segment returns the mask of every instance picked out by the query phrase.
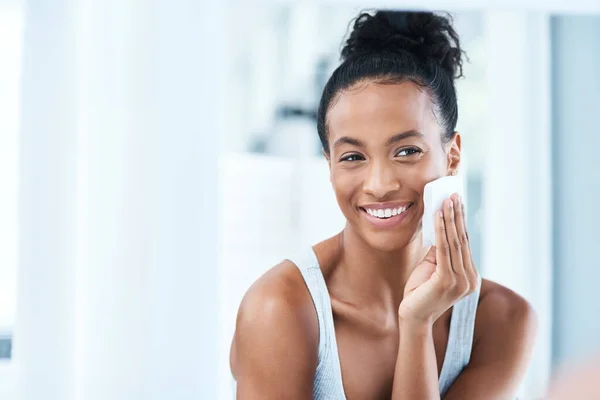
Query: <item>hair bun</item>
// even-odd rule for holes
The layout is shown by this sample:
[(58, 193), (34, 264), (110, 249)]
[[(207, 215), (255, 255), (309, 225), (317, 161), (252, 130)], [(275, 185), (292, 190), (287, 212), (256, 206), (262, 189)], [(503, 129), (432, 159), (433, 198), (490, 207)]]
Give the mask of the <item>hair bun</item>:
[(439, 65), (453, 78), (462, 77), (462, 63), (461, 56), (463, 52), (460, 47), (459, 38), (452, 25), (451, 17), (438, 15), (431, 12), (378, 11), (373, 15), (366, 13), (362, 13), (355, 19), (352, 31), (341, 52), (342, 60), (346, 60), (363, 55), (375, 53), (391, 53), (403, 51), (411, 54), (423, 62), (435, 63)]

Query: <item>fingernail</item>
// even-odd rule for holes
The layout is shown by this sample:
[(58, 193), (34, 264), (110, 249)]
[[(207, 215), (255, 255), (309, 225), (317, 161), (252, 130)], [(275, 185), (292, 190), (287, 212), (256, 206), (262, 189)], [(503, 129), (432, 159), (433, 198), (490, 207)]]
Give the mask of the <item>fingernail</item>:
[(454, 202), (452, 199), (450, 202), (450, 208), (453, 209), (454, 207)]

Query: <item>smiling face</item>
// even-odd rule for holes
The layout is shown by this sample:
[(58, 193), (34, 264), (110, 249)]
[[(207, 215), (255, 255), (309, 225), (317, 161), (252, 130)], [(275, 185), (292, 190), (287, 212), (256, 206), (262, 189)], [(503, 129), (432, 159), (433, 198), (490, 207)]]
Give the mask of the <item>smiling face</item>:
[(458, 168), (460, 157), (460, 137), (457, 133), (449, 143), (442, 143), (442, 130), (433, 111), (433, 106), (429, 94), (411, 82), (395, 84), (380, 84), (372, 82), (362, 82), (347, 90), (340, 93), (327, 113), (330, 177), (339, 205), (348, 222), (348, 228), (355, 232), (373, 248), (385, 251), (397, 250), (405, 247), (417, 237), (420, 231), (423, 211), (423, 193), (425, 184), (440, 177), (448, 175)]

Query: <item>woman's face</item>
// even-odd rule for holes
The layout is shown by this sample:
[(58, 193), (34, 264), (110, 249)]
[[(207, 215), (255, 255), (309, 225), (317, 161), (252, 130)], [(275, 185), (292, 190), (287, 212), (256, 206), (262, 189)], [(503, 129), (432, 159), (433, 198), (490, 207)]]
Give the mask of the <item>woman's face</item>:
[(423, 211), (423, 193), (425, 184), (456, 170), (460, 159), (460, 135), (445, 145), (441, 141), (442, 130), (434, 114), (429, 95), (412, 83), (382, 84), (368, 82), (358, 84), (354, 87), (341, 93), (334, 101), (327, 115), (329, 151), (330, 178), (340, 207), (352, 230), (356, 232), (372, 247), (385, 251), (391, 251), (402, 248), (415, 239), (420, 231)]

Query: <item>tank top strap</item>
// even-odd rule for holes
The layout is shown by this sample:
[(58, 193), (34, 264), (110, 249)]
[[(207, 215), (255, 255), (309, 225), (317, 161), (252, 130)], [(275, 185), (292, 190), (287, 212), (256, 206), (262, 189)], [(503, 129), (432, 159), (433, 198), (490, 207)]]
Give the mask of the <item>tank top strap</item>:
[(439, 380), (440, 392), (442, 396), (445, 395), (449, 388), (469, 362), (472, 349), (475, 320), (478, 304), (481, 285), (481, 280), (480, 278), (477, 288), (474, 292), (462, 299), (453, 306), (446, 352)]
[(345, 400), (335, 330), (330, 297), (322, 271), (315, 253), (312, 249), (308, 252), (289, 259), (297, 266), (303, 277), (313, 301), (317, 316), (319, 328), (318, 362), (313, 391), (313, 399), (318, 400), (322, 399), (333, 400)]

